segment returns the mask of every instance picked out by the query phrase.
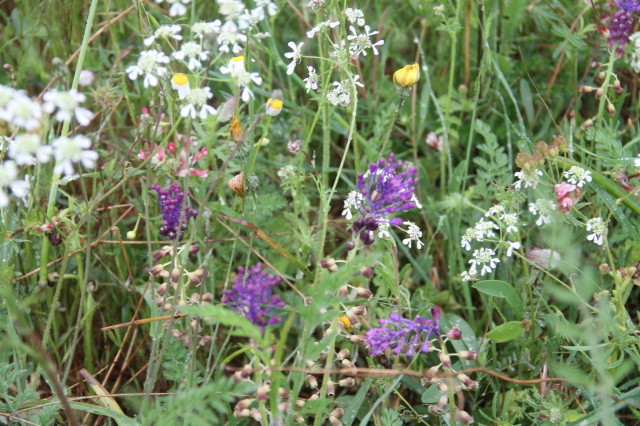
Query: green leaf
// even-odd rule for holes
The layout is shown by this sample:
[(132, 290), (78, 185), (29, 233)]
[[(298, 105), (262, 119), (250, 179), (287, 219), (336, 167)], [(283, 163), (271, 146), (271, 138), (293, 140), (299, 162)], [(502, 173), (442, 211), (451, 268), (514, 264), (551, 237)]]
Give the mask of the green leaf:
[(106, 408), (86, 403), (76, 402), (70, 402), (71, 407), (75, 410), (91, 413), (108, 417), (113, 418), (119, 426), (139, 426), (139, 423), (133, 419), (123, 414), (115, 412)]
[(258, 327), (236, 312), (218, 305), (202, 304), (204, 305), (184, 306), (177, 308), (182, 312), (191, 315), (209, 318), (210, 321), (230, 327), (235, 327), (235, 335), (250, 337), (261, 341), (261, 333)]
[(506, 342), (514, 339), (521, 336), (524, 331), (523, 327), (519, 321), (512, 321), (501, 325), (497, 327), (487, 334), (487, 338), (489, 338), (499, 343)]
[(506, 299), (507, 302), (518, 315), (522, 315), (524, 311), (524, 305), (520, 297), (509, 283), (497, 280), (484, 280), (486, 281), (481, 281), (473, 285), (473, 288), (487, 295)]

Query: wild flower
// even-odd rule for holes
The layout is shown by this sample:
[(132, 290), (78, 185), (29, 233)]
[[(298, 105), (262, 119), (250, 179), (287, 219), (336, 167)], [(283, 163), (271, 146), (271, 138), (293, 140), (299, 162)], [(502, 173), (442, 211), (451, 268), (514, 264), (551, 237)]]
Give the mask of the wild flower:
[(11, 87), (0, 85), (0, 119), (7, 121), (10, 121), (11, 116), (7, 107), (18, 92)]
[(308, 93), (311, 90), (317, 90), (318, 88), (319, 77), (316, 72), (315, 68), (312, 66), (307, 66), (308, 70), (309, 76), (303, 80), (305, 83), (306, 92)]
[(89, 124), (93, 115), (91, 111), (80, 106), (86, 99), (85, 95), (72, 89), (68, 91), (49, 90), (43, 96), (43, 109), (46, 113), (50, 114), (57, 110), (55, 117), (59, 122), (70, 121), (74, 115), (80, 125), (85, 126)]
[(601, 217), (596, 217), (588, 220), (586, 226), (586, 230), (592, 233), (587, 236), (587, 240), (601, 246), (604, 242), (604, 239), (608, 232), (607, 225)]
[(173, 89), (177, 90), (179, 99), (185, 99), (190, 92), (189, 80), (187, 76), (181, 73), (176, 73), (178, 74), (174, 74), (171, 80), (171, 84)]
[[(169, 12), (169, 16), (173, 17), (185, 15), (187, 13), (187, 9), (186, 5), (191, 3), (191, 0), (166, 0), (170, 5)], [(159, 3), (161, 1), (155, 0)]]
[(278, 277), (271, 276), (267, 271), (262, 271), (262, 263), (258, 263), (247, 270), (243, 267), (238, 267), (238, 274), (231, 289), (224, 290), (221, 301), (226, 304), (233, 310), (241, 314), (255, 325), (259, 326), (264, 330), (265, 326), (276, 324), (280, 322), (280, 318), (276, 315), (271, 315), (274, 310), (285, 306), (284, 302), (281, 301), (278, 295), (273, 295), (273, 288), (282, 280)]
[(421, 240), (423, 234), (419, 227), (415, 223), (407, 221), (403, 224), (408, 226), (408, 229), (406, 230), (407, 238), (402, 240), (402, 243), (410, 248), (412, 247), (412, 242), (416, 242), (417, 249), (421, 249), (424, 245)]
[(38, 129), (41, 125), (42, 111), (41, 105), (30, 98), (21, 92), (15, 90), (14, 95), (4, 109), (4, 119), (9, 122), (14, 126), (29, 131)]
[(324, 5), (326, 1), (327, 0), (309, 0), (307, 4), (307, 7), (315, 11), (316, 11), (322, 8)]
[(210, 22), (200, 22), (194, 23), (191, 27), (191, 31), (194, 38), (198, 39), (202, 39), (206, 36), (214, 34), (220, 33), (221, 29), (221, 21), (218, 19)]
[(402, 68), (395, 71), (393, 75), (393, 80), (394, 84), (400, 88), (409, 88), (417, 84), (420, 78), (420, 72), (419, 65), (415, 63), (411, 65), (407, 65)]
[(18, 134), (9, 144), (8, 155), (11, 158), (15, 161), (17, 165), (33, 165), (37, 163), (44, 163), (48, 162), (51, 156), (52, 152), (51, 146), (41, 144), (41, 135), (33, 133)]
[(322, 22), (315, 26), (310, 30), (306, 31), (307, 38), (311, 38), (315, 37), (315, 35), (322, 31), (329, 29), (332, 29), (338, 26), (341, 23), (338, 21), (332, 21), (329, 20)]
[(167, 72), (167, 68), (163, 65), (169, 63), (170, 59), (165, 54), (154, 49), (146, 51), (142, 51), (138, 59), (137, 64), (127, 67), (126, 72), (131, 80), (135, 80), (140, 76), (144, 76), (143, 85), (145, 88), (154, 87), (158, 84), (158, 77), (163, 77)]
[(163, 39), (170, 40), (168, 39), (177, 40), (182, 40), (182, 36), (179, 34), (181, 31), (181, 26), (173, 24), (174, 25), (162, 25), (157, 28), (152, 35), (143, 40), (143, 44), (147, 47), (151, 46), (157, 39)]
[(428, 353), (430, 342), (432, 335), (436, 338), (440, 335), (439, 325), (437, 319), (424, 319), (418, 315), (415, 320), (404, 319), (401, 315), (394, 313), (390, 313), (388, 319), (378, 319), (378, 325), (386, 327), (374, 328), (369, 329), (366, 334), (366, 346), (369, 351), (369, 355), (374, 356), (380, 355), (388, 349), (392, 349), (395, 355), (403, 354), (407, 357), (411, 358), (417, 353)]
[(632, 68), (636, 73), (640, 73), (640, 32), (636, 32), (629, 37), (629, 39), (633, 45), (633, 49), (630, 54), (629, 64), (630, 64)]
[(500, 220), (507, 226), (506, 231), (508, 233), (513, 233), (518, 232), (518, 228), (517, 226), (519, 221), (519, 217), (517, 213), (507, 213), (509, 214), (504, 214), (500, 216)]
[(249, 86), (252, 83), (259, 85), (262, 83), (262, 77), (256, 72), (248, 72), (245, 67), (244, 56), (239, 56), (231, 59), (228, 66), (222, 66), (219, 71), (223, 74), (229, 74), (239, 88), (242, 88), (241, 99), (245, 102), (247, 102), (254, 96)]
[(185, 200), (185, 194), (182, 190), (179, 182), (172, 182), (168, 188), (162, 188), (156, 185), (150, 185), (151, 189), (157, 192), (158, 196), (158, 203), (161, 211), (162, 219), (162, 224), (159, 229), (160, 234), (172, 240), (177, 238), (179, 231), (184, 232), (187, 228), (188, 219), (196, 215), (196, 211), (192, 209)]
[(487, 248), (482, 248), (474, 251), (473, 254), (473, 258), (467, 263), (471, 264), (471, 268), (469, 270), (469, 275), (476, 275), (478, 272), (478, 268), (481, 268), (479, 273), (482, 277), (487, 273), (491, 273), (495, 269), (497, 265), (500, 261), (497, 257), (496, 259), (494, 250)]
[(27, 181), (18, 179), (18, 169), (15, 162), (8, 160), (0, 163), (0, 208), (6, 207), (9, 203), (9, 197), (7, 191), (8, 188), (13, 195), (19, 198), (25, 197), (28, 193), (29, 185)]
[[(349, 194), (345, 203), (345, 216), (352, 217), (351, 207), (355, 208), (361, 217), (352, 224), (352, 232), (360, 235), (360, 239), (366, 246), (373, 243), (373, 232), (377, 230), (381, 224), (386, 223), (396, 226), (403, 226), (404, 220), (398, 217), (390, 219), (389, 216), (399, 212), (415, 208), (415, 203), (411, 201), (414, 195), (417, 169), (401, 161), (394, 161), (394, 154), (390, 154), (387, 160), (383, 159), (371, 164), (367, 173), (358, 175), (357, 190)], [(414, 229), (412, 234), (417, 235)]]
[(354, 75), (353, 80), (349, 80), (349, 79), (338, 82), (337, 81), (333, 82), (333, 88), (327, 91), (326, 97), (329, 103), (335, 106), (348, 106), (351, 101), (351, 90), (356, 88), (354, 86), (364, 87), (364, 85), (358, 81), (359, 79), (359, 75)]
[(531, 170), (533, 171), (528, 171), (524, 170), (513, 173), (518, 179), (513, 185), (516, 190), (520, 190), (524, 188), (536, 188), (540, 181), (540, 176), (544, 175), (541, 170), (536, 169)]
[(282, 100), (269, 98), (266, 104), (265, 109), (265, 113), (270, 116), (275, 116), (279, 115), (282, 110), (283, 106), (283, 102), (281, 101)]
[(90, 149), (91, 145), (91, 140), (85, 136), (81, 135), (77, 135), (72, 138), (66, 137), (60, 137), (55, 139), (52, 144), (53, 149), (53, 153), (56, 163), (54, 170), (55, 173), (62, 173), (67, 176), (74, 175), (74, 170), (73, 163), (81, 163), (83, 167), (90, 169), (94, 167), (98, 158), (98, 153)]
[(507, 242), (504, 242), (508, 244), (506, 253), (507, 257), (511, 257), (513, 253), (514, 250), (518, 250), (521, 248), (521, 244), (520, 242), (516, 242), (506, 241)]
[(426, 144), (430, 147), (438, 151), (442, 151), (442, 150), (444, 139), (442, 136), (438, 136), (435, 132), (429, 132), (426, 138)]
[(544, 224), (550, 224), (552, 221), (552, 213), (556, 208), (556, 204), (550, 200), (544, 199), (538, 199), (533, 203), (529, 203), (529, 211), (535, 215), (540, 215), (536, 222), (536, 225), (540, 226)]
[(270, 16), (274, 16), (278, 10), (277, 4), (270, 0), (255, 0), (256, 7), (254, 10), (259, 10), (259, 15), (261, 20), (266, 17), (265, 12)]
[(534, 247), (525, 252), (525, 258), (543, 268), (544, 269), (551, 269), (555, 268), (558, 263), (561, 259), (561, 255), (553, 250), (547, 249), (538, 248)]
[(496, 236), (494, 230), (499, 229), (499, 226), (495, 223), (491, 221), (485, 221), (484, 219), (480, 219), (475, 226), (475, 237), (477, 241), (481, 242), (486, 238), (490, 238)]
[(236, 54), (242, 53), (243, 48), (241, 44), (247, 43), (247, 36), (241, 33), (236, 23), (232, 21), (226, 21), (222, 26), (219, 34), (217, 38), (218, 46), (220, 52), (229, 53), (230, 51)]
[(617, 45), (616, 50), (617, 56), (621, 57), (624, 53), (624, 47), (628, 41), (630, 32), (632, 28), (633, 20), (631, 13), (623, 9), (617, 11), (612, 19), (608, 29), (609, 31), (609, 37), (607, 41), (608, 46), (612, 47)]
[(180, 147), (178, 148), (176, 143), (172, 141), (167, 144), (167, 149), (157, 149), (157, 145), (154, 149), (148, 148), (139, 151), (138, 158), (145, 160), (155, 151), (155, 153), (151, 159), (151, 164), (155, 165), (156, 168), (161, 167), (165, 167), (169, 169), (174, 176), (183, 177), (189, 175), (203, 178), (208, 176), (208, 169), (200, 170), (193, 167), (200, 159), (205, 158), (208, 154), (206, 147), (202, 147), (199, 151), (190, 156), (189, 149), (194, 146), (192, 138), (179, 134), (177, 138)]
[(362, 10), (358, 9), (348, 8), (346, 9), (345, 9), (344, 13), (349, 23), (354, 24), (358, 26), (364, 26), (365, 24), (364, 14)]
[(582, 188), (586, 183), (593, 181), (592, 180), (591, 172), (577, 166), (572, 166), (569, 170), (564, 172), (564, 176), (570, 184), (575, 184), (578, 188)]
[(347, 39), (349, 40), (349, 51), (352, 57), (356, 57), (360, 54), (367, 55), (367, 50), (371, 49), (376, 56), (379, 53), (377, 47), (384, 44), (384, 40), (380, 40), (374, 43), (371, 42), (370, 37), (378, 34), (378, 31), (370, 32), (371, 28), (365, 24), (363, 33), (359, 34), (354, 26), (350, 26), (351, 35), (347, 35)]
[(208, 59), (209, 53), (208, 51), (203, 49), (200, 43), (191, 41), (183, 43), (180, 49), (172, 54), (173, 58), (183, 61), (187, 61), (187, 66), (189, 70), (192, 70), (202, 68), (202, 64), (201, 61), (205, 61)]
[(205, 87), (201, 88), (197, 88), (191, 89), (185, 98), (185, 105), (180, 110), (180, 115), (183, 117), (190, 117), (195, 120), (196, 116), (203, 120), (205, 120), (209, 115), (214, 116), (217, 112), (215, 108), (207, 104), (208, 100), (213, 96), (209, 87)]
[(616, 0), (616, 5), (621, 9), (625, 11), (630, 13), (633, 12), (640, 12), (640, 1), (638, 0)]
[(301, 49), (304, 43), (300, 43), (296, 45), (293, 41), (289, 41), (288, 46), (293, 50), (284, 54), (285, 57), (291, 60), (287, 67), (287, 74), (290, 75), (294, 72), (296, 65), (301, 61), (302, 55)]
[(238, 0), (215, 0), (218, 5), (218, 12), (229, 20), (236, 19), (244, 12), (245, 8), (244, 4)]
[(87, 86), (91, 85), (94, 79), (95, 75), (94, 73), (88, 70), (82, 70), (80, 73), (78, 82), (80, 86)]
[(564, 213), (568, 213), (572, 208), (577, 201), (580, 195), (581, 189), (574, 185), (568, 184), (564, 182), (559, 183), (561, 184), (556, 184), (554, 188), (555, 188), (556, 201), (559, 209)]

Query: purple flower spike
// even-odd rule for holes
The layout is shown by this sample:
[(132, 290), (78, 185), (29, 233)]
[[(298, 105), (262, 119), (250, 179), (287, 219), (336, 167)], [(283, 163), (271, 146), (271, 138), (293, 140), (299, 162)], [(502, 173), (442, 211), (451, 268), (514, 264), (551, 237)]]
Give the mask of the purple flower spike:
[(278, 295), (272, 295), (274, 286), (280, 282), (280, 278), (269, 275), (267, 271), (262, 271), (262, 264), (258, 263), (246, 271), (244, 267), (238, 267), (238, 275), (232, 288), (223, 292), (222, 302), (227, 304), (231, 309), (242, 314), (255, 325), (259, 326), (263, 329), (268, 325), (276, 324), (280, 322), (280, 318), (274, 315), (269, 318), (269, 314), (277, 308), (286, 306), (281, 300)]
[(158, 202), (163, 219), (162, 225), (159, 230), (160, 234), (172, 240), (177, 238), (179, 228), (182, 232), (186, 231), (188, 219), (196, 215), (196, 211), (192, 209), (184, 200), (184, 194), (178, 182), (172, 182), (168, 188), (162, 188), (156, 185), (150, 185), (151, 189), (156, 191), (158, 195)]
[(366, 334), (366, 345), (369, 350), (369, 354), (373, 356), (379, 355), (389, 348), (393, 349), (393, 353), (397, 355), (401, 353), (408, 357), (412, 357), (416, 353), (427, 353), (429, 350), (429, 339), (431, 335), (440, 336), (438, 320), (426, 320), (418, 315), (414, 321), (406, 319), (395, 313), (391, 313), (388, 319), (379, 319), (379, 325), (390, 326), (383, 328), (372, 328)]
[(608, 46), (612, 47), (617, 44), (616, 54), (621, 57), (624, 53), (623, 49), (629, 39), (629, 35), (632, 28), (633, 18), (630, 12), (623, 8), (622, 8), (616, 12), (616, 13), (612, 19), (609, 28), (609, 38), (607, 41)]
[(616, 5), (621, 9), (625, 11), (630, 13), (632, 12), (636, 12), (640, 11), (640, 0), (616, 0)]
[(417, 207), (417, 199), (414, 193), (417, 180), (417, 169), (401, 161), (394, 161), (394, 154), (390, 154), (387, 160), (381, 159), (377, 162), (370, 165), (367, 173), (358, 175), (357, 189), (351, 193), (345, 203), (345, 210), (343, 214), (350, 220), (352, 216), (351, 207), (355, 208), (362, 218), (354, 222), (352, 229), (353, 234), (360, 234), (360, 239), (366, 246), (374, 242), (373, 232), (388, 225), (401, 226), (404, 221), (400, 218), (389, 219), (392, 214)]

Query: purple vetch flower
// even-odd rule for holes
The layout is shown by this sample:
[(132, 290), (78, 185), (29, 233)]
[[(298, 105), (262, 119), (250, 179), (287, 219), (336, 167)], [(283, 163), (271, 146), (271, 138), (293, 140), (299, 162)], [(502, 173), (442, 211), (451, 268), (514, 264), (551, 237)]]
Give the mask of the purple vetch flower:
[(623, 8), (619, 9), (611, 20), (609, 28), (609, 38), (607, 41), (608, 46), (611, 47), (617, 44), (616, 54), (621, 57), (624, 53), (624, 47), (627, 43), (629, 39), (629, 35), (632, 28), (633, 20), (631, 13)]
[(389, 225), (402, 226), (404, 222), (402, 218), (388, 218), (392, 214), (420, 206), (414, 193), (416, 182), (417, 169), (401, 161), (394, 161), (394, 154), (390, 153), (387, 160), (383, 159), (371, 164), (368, 171), (364, 174), (358, 174), (357, 189), (349, 194), (345, 202), (343, 215), (348, 219), (352, 218), (351, 207), (355, 208), (361, 217), (354, 221), (351, 229), (354, 234), (360, 234), (360, 240), (366, 245), (372, 244), (374, 240), (373, 233), (381, 227), (388, 227)]
[(162, 188), (156, 185), (150, 185), (151, 189), (157, 192), (158, 196), (158, 202), (161, 212), (163, 218), (162, 225), (159, 230), (160, 234), (170, 239), (175, 239), (178, 235), (178, 230), (186, 231), (188, 219), (196, 215), (196, 211), (192, 209), (184, 200), (185, 195), (178, 182), (172, 182), (168, 188)]
[(433, 319), (426, 320), (419, 316), (416, 317), (415, 321), (403, 318), (399, 314), (393, 313), (389, 314), (389, 319), (378, 319), (379, 325), (391, 327), (379, 328), (372, 328), (366, 334), (366, 346), (369, 350), (369, 355), (376, 356), (382, 354), (385, 350), (389, 348), (393, 349), (393, 353), (397, 355), (401, 353), (408, 357), (412, 357), (416, 352), (421, 353), (427, 353), (429, 350), (429, 343), (431, 335), (439, 336), (440, 332), (437, 311), (431, 310), (434, 315)]
[(286, 306), (281, 300), (278, 295), (272, 295), (274, 286), (280, 282), (280, 278), (269, 275), (267, 271), (262, 271), (262, 263), (258, 263), (246, 271), (244, 267), (238, 267), (238, 275), (232, 288), (223, 292), (222, 302), (227, 304), (231, 309), (242, 314), (254, 324), (259, 326), (264, 329), (267, 325), (271, 325), (280, 322), (280, 318), (274, 315), (269, 318), (269, 314), (277, 308)]
[(625, 11), (630, 13), (633, 12), (640, 12), (640, 0), (616, 0), (616, 5), (621, 9)]

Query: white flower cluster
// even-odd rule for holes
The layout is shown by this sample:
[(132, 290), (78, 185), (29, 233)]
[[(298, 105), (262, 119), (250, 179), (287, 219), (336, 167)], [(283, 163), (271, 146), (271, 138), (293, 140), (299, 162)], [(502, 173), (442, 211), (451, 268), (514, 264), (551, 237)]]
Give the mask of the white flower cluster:
[(533, 203), (529, 203), (529, 211), (534, 215), (540, 215), (536, 222), (536, 225), (540, 226), (544, 224), (550, 224), (552, 221), (552, 215), (556, 208), (556, 203), (550, 200), (546, 199), (538, 199)]
[(572, 166), (569, 170), (564, 172), (564, 177), (567, 179), (568, 183), (576, 185), (579, 188), (583, 187), (585, 184), (592, 181), (591, 172), (577, 166)]
[[(485, 214), (488, 220), (482, 218), (472, 227), (467, 229), (461, 239), (461, 247), (468, 251), (472, 250), (471, 244), (473, 241), (484, 242), (494, 237), (499, 237), (495, 232), (503, 227), (507, 233), (514, 233), (518, 232), (519, 219), (519, 214), (510, 212), (502, 205), (498, 204), (490, 208)], [(484, 247), (479, 249), (474, 250), (471, 260), (467, 263), (471, 264), (469, 271), (462, 272), (462, 279), (464, 282), (475, 280), (478, 275), (482, 276), (492, 271), (500, 261), (496, 256), (495, 249)], [(521, 242), (504, 240), (501, 236), (500, 239), (490, 241), (497, 243), (496, 249), (500, 247), (506, 248), (506, 256), (511, 257), (514, 251), (521, 248)]]
[(597, 217), (595, 218), (589, 219), (586, 225), (586, 230), (592, 233), (587, 236), (587, 240), (601, 246), (604, 242), (604, 239), (608, 232), (607, 225), (601, 217)]
[(85, 95), (74, 90), (64, 91), (53, 89), (43, 95), (44, 104), (41, 104), (22, 91), (0, 85), (0, 120), (7, 124), (0, 123), (0, 127), (6, 127), (13, 136), (9, 139), (6, 154), (7, 159), (0, 164), (0, 209), (9, 205), (9, 192), (19, 199), (28, 196), (29, 185), (27, 173), (22, 179), (19, 167), (24, 167), (47, 163), (53, 157), (55, 161), (54, 173), (74, 174), (73, 163), (80, 163), (87, 168), (94, 168), (99, 154), (89, 149), (92, 143), (85, 136), (77, 135), (72, 138), (57, 138), (49, 145), (46, 139), (46, 129), (41, 129), (44, 115), (49, 113), (59, 122), (70, 122), (74, 117), (80, 125), (85, 126), (89, 124), (93, 115), (91, 111), (81, 106), (86, 99)]
[(514, 174), (518, 179), (513, 185), (516, 190), (520, 190), (524, 188), (536, 188), (540, 181), (540, 177), (544, 174), (539, 170), (535, 169), (533, 172), (521, 171), (515, 172)]
[(633, 69), (636, 73), (640, 73), (640, 32), (636, 32), (629, 37), (630, 44), (632, 45), (632, 49), (630, 55), (630, 64)]
[(326, 97), (328, 102), (335, 106), (348, 106), (351, 101), (351, 97), (352, 89), (355, 93), (355, 86), (364, 87), (362, 83), (358, 81), (359, 79), (359, 75), (355, 75), (353, 80), (343, 80), (339, 82), (333, 82), (333, 88), (327, 91)]

